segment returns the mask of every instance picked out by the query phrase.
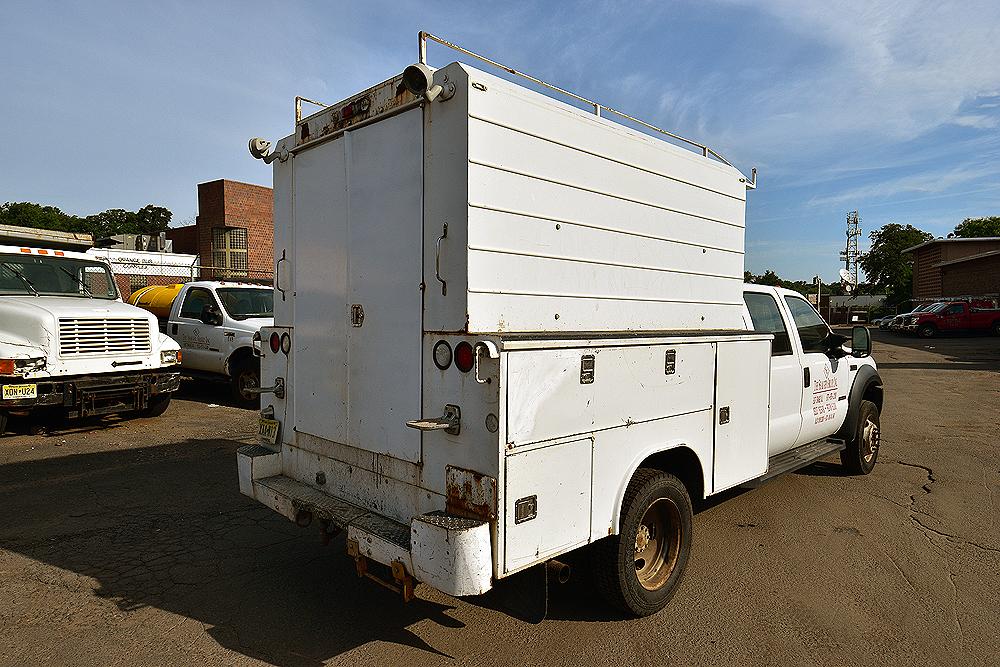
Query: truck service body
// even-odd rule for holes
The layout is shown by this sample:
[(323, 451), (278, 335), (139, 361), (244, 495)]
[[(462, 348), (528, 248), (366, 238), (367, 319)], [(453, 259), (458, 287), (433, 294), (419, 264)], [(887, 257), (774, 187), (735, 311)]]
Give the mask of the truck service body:
[(187, 283), (163, 286), (149, 286), (136, 291), (128, 298), (130, 303), (150, 311), (157, 316), (162, 330), (178, 342), (182, 351), (182, 370), (187, 376), (212, 380), (225, 380), (230, 384), (233, 399), (243, 407), (259, 407), (259, 396), (256, 391), (260, 384), (259, 333), (261, 327), (273, 325), (273, 290), (261, 285), (228, 281), (195, 281)]
[(87, 254), (65, 250), (0, 245), (0, 433), (9, 414), (32, 412), (41, 409), (60, 409), (74, 417), (132, 411), (153, 415), (163, 413), (180, 380), (177, 365), (181, 359), (176, 343), (158, 331), (155, 318), (143, 310), (121, 302), (109, 266)]
[[(303, 525), (317, 520), (326, 534), (342, 527), (359, 571), (410, 595), (417, 580), (454, 595), (480, 595), (507, 577), (594, 542), (602, 593), (630, 614), (649, 614), (666, 604), (683, 570), (690, 547), (691, 502), (842, 449), (848, 466), (870, 470), (877, 455), (877, 415), (862, 398), (881, 403), (881, 383), (859, 333), (858, 356), (851, 356), (806, 302), (792, 293), (750, 286), (745, 300), (742, 280), (747, 179), (730, 165), (665, 142), (457, 62), (435, 71), (421, 65), (301, 121), (267, 158), (275, 168), (275, 325), (263, 328), (261, 443), (238, 452), (240, 491)], [(869, 425), (864, 446), (856, 444), (861, 414)], [(391, 576), (373, 574), (372, 561), (391, 567)]]

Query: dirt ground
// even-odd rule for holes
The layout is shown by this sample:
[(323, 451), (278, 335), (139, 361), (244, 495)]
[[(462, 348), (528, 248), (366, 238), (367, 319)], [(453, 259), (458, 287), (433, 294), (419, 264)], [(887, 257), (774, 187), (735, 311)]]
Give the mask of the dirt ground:
[(730, 493), (697, 513), (692, 560), (679, 592), (665, 611), (644, 620), (622, 620), (608, 614), (582, 579), (553, 590), (549, 619), (537, 625), (418, 586), (418, 600), (405, 605), (393, 594), (357, 577), (341, 537), (322, 547), (316, 530), (298, 528), (238, 493), (235, 454), (254, 426), (255, 414), (222, 404), (226, 387), (186, 383), (167, 413), (159, 419), (61, 424), (34, 436), (25, 422), (0, 442), (0, 665), (60, 664), (367, 665), (455, 664), (776, 665), (996, 665), (1000, 654), (1000, 527), (996, 516), (1000, 486), (1000, 338), (955, 338), (926, 341), (878, 334), (875, 351), (887, 389), (878, 467), (867, 477), (844, 477), (835, 463), (822, 462), (751, 491)]

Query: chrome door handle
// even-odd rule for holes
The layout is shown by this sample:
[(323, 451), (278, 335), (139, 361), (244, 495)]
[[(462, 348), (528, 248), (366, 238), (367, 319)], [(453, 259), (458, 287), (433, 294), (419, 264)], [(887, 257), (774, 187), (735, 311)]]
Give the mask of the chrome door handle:
[(442, 295), (446, 295), (447, 286), (446, 281), (441, 276), (440, 266), (441, 254), (441, 245), (443, 240), (447, 238), (448, 228), (448, 224), (444, 222), (442, 234), (436, 241), (436, 262), (435, 267), (437, 280), (441, 283)]

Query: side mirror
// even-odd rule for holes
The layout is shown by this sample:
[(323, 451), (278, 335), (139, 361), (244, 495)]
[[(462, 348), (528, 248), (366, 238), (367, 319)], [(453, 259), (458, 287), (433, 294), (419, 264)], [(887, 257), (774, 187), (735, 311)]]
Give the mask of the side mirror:
[(222, 324), (222, 317), (217, 308), (211, 304), (205, 304), (201, 312), (200, 319), (204, 324), (214, 326)]
[(870, 332), (866, 326), (856, 326), (852, 328), (852, 335), (851, 339), (852, 355), (855, 357), (866, 357), (870, 355), (872, 345)]

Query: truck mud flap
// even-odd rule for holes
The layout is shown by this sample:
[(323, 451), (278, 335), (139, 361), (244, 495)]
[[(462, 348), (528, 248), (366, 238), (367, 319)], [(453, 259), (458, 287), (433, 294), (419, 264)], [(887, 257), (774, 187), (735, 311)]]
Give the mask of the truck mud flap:
[(501, 612), (528, 623), (537, 624), (545, 620), (548, 613), (550, 577), (546, 563), (540, 563), (496, 582), (491, 590), (483, 595), (464, 599), (469, 602), (496, 611)]

